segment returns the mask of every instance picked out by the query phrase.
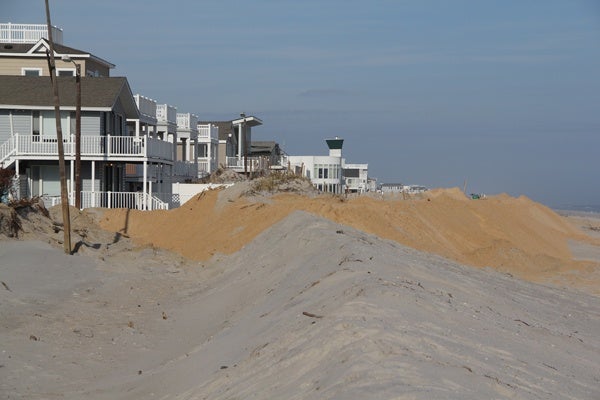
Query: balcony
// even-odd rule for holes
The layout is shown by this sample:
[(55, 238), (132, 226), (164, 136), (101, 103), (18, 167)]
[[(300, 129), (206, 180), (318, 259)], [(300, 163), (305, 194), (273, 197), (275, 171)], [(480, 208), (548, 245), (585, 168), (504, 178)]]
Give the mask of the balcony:
[[(197, 125), (198, 133), (198, 139), (204, 139), (203, 142), (213, 141), (217, 141), (219, 132), (218, 131), (218, 127), (214, 125), (210, 124), (200, 124), (202, 125)], [(210, 139), (211, 140), (206, 140), (206, 139)]]
[(176, 108), (167, 104), (160, 104), (156, 106), (156, 117), (159, 122), (168, 123), (172, 124), (177, 125), (177, 112)]
[(177, 113), (177, 125), (178, 129), (189, 130), (194, 132), (197, 128), (198, 117), (196, 115), (188, 113)]
[[(42, 38), (48, 38), (48, 34), (47, 25), (43, 24), (24, 24), (0, 23), (0, 43), (29, 43), (33, 44), (38, 42)], [(52, 26), (52, 33), (54, 44), (63, 44), (63, 33), (62, 29)]]
[(175, 161), (174, 165), (173, 172), (174, 177), (184, 179), (196, 179), (198, 176), (198, 166), (196, 163), (184, 161)]
[[(144, 136), (140, 137), (130, 136), (85, 136), (81, 136), (81, 156), (90, 159), (117, 160), (137, 160), (141, 161), (145, 159), (161, 160), (171, 162), (173, 161), (173, 144), (165, 141)], [(58, 155), (58, 142), (54, 139), (36, 135), (30, 135), (14, 134), (16, 135), (0, 146), (0, 163), (7, 164), (6, 161), (17, 158), (26, 159), (56, 159)], [(72, 134), (68, 139), (64, 139), (63, 144), (65, 157), (70, 158), (75, 156), (75, 138)]]
[(147, 121), (155, 124), (157, 119), (157, 106), (156, 101), (146, 97), (136, 94), (134, 97), (140, 113), (141, 118), (139, 119), (145, 122)]

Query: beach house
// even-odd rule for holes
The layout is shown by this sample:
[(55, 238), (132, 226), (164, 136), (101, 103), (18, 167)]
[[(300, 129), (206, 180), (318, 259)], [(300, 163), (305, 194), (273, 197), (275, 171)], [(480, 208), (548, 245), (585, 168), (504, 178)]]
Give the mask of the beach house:
[(314, 186), (320, 191), (337, 194), (344, 193), (345, 189), (343, 172), (345, 163), (345, 159), (342, 156), (342, 150), (344, 139), (336, 137), (334, 139), (325, 139), (329, 149), (329, 155), (325, 156), (288, 156), (288, 160), (289, 168), (295, 173), (309, 178)]
[[(190, 170), (177, 164), (177, 120), (171, 105), (157, 105), (154, 101), (139, 95), (133, 96), (127, 78), (109, 76), (114, 65), (87, 52), (63, 46), (61, 29), (52, 28), (56, 44), (55, 55), (61, 110), (60, 116), (66, 164), (69, 201), (73, 204), (79, 195), (82, 207), (121, 207), (145, 209), (168, 208), (172, 199), (171, 183), (177, 179), (188, 180), (189, 174), (175, 172)], [(60, 201), (60, 189), (58, 171), (58, 148), (53, 96), (47, 57), (49, 46), (46, 25), (22, 24), (0, 24), (0, 147), (0, 167), (14, 170), (16, 175), (14, 195), (18, 197), (41, 196), (52, 205)], [(75, 193), (75, 157), (77, 71), (81, 76), (80, 96), (81, 100), (81, 193)], [(197, 168), (190, 171), (197, 178)]]

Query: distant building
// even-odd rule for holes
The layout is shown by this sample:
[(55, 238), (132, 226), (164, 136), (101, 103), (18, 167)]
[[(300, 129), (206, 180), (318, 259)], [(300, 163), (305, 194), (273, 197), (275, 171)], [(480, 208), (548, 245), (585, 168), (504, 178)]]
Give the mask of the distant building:
[(329, 156), (288, 156), (288, 161), (290, 169), (294, 172), (302, 175), (310, 179), (312, 183), (318, 190), (329, 193), (341, 194), (346, 192), (346, 190), (354, 192), (364, 192), (368, 190), (368, 164), (346, 164), (345, 160), (342, 156), (343, 138), (336, 137), (333, 139), (327, 139), (326, 142), (329, 148)]
[(369, 190), (368, 185), (368, 164), (345, 164), (343, 170), (345, 189), (347, 192), (354, 193), (363, 193)]
[(404, 185), (401, 183), (385, 183), (381, 184), (380, 189), (383, 193), (400, 193), (403, 191)]
[(405, 185), (401, 183), (383, 183), (380, 187), (381, 193), (406, 193), (411, 194), (420, 193), (424, 192), (428, 190), (425, 186), (417, 185)]

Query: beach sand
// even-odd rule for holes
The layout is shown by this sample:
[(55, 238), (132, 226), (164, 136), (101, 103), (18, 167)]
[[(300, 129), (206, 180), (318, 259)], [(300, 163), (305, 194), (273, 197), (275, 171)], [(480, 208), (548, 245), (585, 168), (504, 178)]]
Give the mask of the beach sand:
[(73, 257), (61, 253), (61, 233), (42, 228), (43, 219), (25, 227), (20, 239), (0, 240), (0, 316), (0, 395), (12, 399), (366, 399), (465, 399), (500, 398), (600, 399), (600, 311), (597, 218), (560, 215), (530, 200), (502, 195), (476, 201), (466, 199), (457, 189), (441, 190), (412, 198), (351, 198), (290, 194), (242, 196), (243, 184), (226, 190), (205, 192), (175, 211), (145, 213), (122, 210), (91, 210), (75, 214), (75, 227), (86, 242)]

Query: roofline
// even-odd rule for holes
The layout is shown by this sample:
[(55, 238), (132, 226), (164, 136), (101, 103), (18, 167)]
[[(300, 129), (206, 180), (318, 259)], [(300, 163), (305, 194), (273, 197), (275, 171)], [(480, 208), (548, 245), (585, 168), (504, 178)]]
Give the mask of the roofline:
[(256, 117), (252, 116), (248, 116), (244, 118), (239, 118), (231, 121), (232, 124), (237, 125), (241, 124), (245, 121), (246, 124), (252, 126), (258, 126), (263, 124), (262, 120)]
[[(0, 104), (0, 109), (15, 110), (54, 110), (55, 107), (51, 105), (46, 106), (42, 106), (20, 105)], [(88, 107), (82, 106), (81, 109), (83, 111), (94, 111), (107, 112), (112, 111), (112, 108), (106, 107)], [(61, 104), (60, 109), (62, 110), (75, 111), (77, 107), (73, 106), (62, 106)]]
[[(40, 43), (48, 45), (49, 50), (49, 44), (44, 37), (38, 41), (39, 42), (34, 43), (28, 52), (24, 53), (8, 53), (0, 52), (0, 56), (4, 57), (25, 58), (46, 58), (46, 55), (41, 53), (31, 52), (33, 50), (39, 47)], [(109, 69), (113, 69), (117, 66), (109, 62), (88, 52), (76, 53), (77, 54), (65, 53), (60, 53), (55, 48), (55, 57), (66, 55), (73, 59), (89, 59), (97, 62), (101, 64), (106, 65)], [(78, 50), (77, 48), (72, 50)], [(66, 47), (68, 46), (60, 45)]]

